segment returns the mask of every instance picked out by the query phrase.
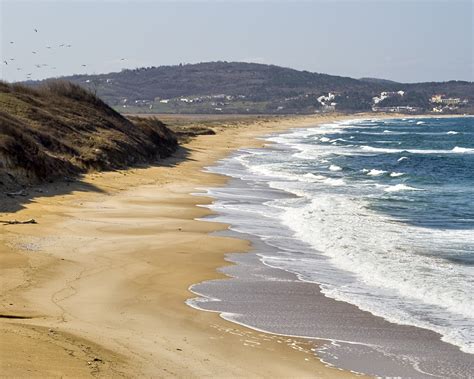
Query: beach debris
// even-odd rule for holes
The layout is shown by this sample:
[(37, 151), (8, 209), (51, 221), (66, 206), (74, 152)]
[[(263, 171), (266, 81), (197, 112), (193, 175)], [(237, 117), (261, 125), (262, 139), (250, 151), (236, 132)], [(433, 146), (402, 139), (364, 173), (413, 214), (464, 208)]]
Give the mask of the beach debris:
[(103, 363), (103, 360), (100, 358), (96, 357), (95, 356), (92, 360), (87, 362), (88, 365), (92, 365), (94, 363)]
[(23, 196), (27, 196), (27, 194), (25, 190), (21, 190), (14, 192), (9, 192), (5, 194), (10, 197)]
[(26, 224), (37, 224), (37, 221), (34, 219), (29, 219), (24, 221), (12, 220), (0, 220), (0, 224), (1, 223), (5, 225), (9, 225)]

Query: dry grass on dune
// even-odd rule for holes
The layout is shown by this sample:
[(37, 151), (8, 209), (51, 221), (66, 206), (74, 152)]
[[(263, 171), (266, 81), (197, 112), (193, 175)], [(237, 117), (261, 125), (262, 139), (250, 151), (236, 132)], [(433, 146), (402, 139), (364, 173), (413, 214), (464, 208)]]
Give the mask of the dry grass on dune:
[(176, 136), (157, 119), (149, 119), (134, 123), (113, 110), (91, 92), (69, 82), (51, 81), (38, 88), (31, 88), (16, 84), (0, 83), (0, 186), (16, 186), (37, 183), (92, 170), (102, 170), (120, 168), (139, 163), (150, 162), (169, 155), (176, 149), (177, 143)]

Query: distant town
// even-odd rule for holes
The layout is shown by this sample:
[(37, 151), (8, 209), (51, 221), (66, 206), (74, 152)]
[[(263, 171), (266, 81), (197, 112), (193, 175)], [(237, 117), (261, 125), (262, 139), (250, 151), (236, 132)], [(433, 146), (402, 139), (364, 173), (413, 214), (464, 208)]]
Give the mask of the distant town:
[(465, 81), (434, 82), (420, 83), (399, 83), (388, 80), (372, 78), (356, 79), (325, 74), (302, 71), (271, 65), (240, 62), (205, 62), (197, 64), (183, 64), (172, 66), (146, 67), (112, 73), (95, 75), (77, 75), (63, 78), (90, 89), (115, 109), (123, 113), (155, 113), (250, 114), (308, 114), (332, 112), (392, 112), (413, 114), (428, 113), (474, 113), (474, 83)]
[[(151, 112), (166, 113), (171, 109), (189, 108), (194, 105), (193, 108), (197, 108), (201, 105), (206, 105), (210, 112), (222, 113), (229, 109), (235, 109), (235, 105), (241, 106), (245, 103), (246, 95), (236, 95), (216, 94), (202, 96), (170, 98), (164, 99), (158, 97), (154, 99), (136, 99), (131, 102), (126, 98), (121, 99), (121, 106), (122, 110), (141, 108)], [(435, 113), (455, 113), (461, 111), (469, 105), (469, 100), (456, 97), (448, 97), (443, 94), (434, 94), (429, 98), (430, 108), (426, 109), (422, 107), (413, 105), (385, 105), (383, 104), (398, 102), (403, 99), (406, 91), (400, 90), (398, 91), (382, 91), (379, 95), (372, 98), (371, 110), (374, 112), (395, 113), (411, 113), (415, 114), (427, 111)], [(337, 92), (328, 92), (327, 94), (319, 96), (312, 94), (307, 94), (286, 98), (285, 97), (284, 102), (293, 102), (303, 101), (307, 103), (314, 100), (315, 108), (315, 113), (328, 112), (332, 112), (343, 110), (338, 108), (338, 99), (345, 95)], [(274, 111), (284, 113), (285, 105), (277, 105)], [(249, 104), (249, 107), (245, 108), (245, 112), (249, 112), (252, 108)]]

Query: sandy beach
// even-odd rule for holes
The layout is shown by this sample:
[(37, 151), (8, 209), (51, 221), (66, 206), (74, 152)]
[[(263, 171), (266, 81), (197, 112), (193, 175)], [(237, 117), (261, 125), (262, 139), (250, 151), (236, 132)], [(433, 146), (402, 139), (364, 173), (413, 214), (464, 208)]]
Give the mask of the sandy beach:
[(0, 214), (0, 220), (36, 220), (38, 224), (2, 226), (0, 234), (0, 298), (0, 377), (86, 377), (90, 376), (161, 377), (350, 377), (354, 374), (324, 366), (312, 352), (315, 342), (263, 333), (245, 328), (224, 320), (216, 313), (199, 311), (186, 305), (184, 301), (194, 296), (188, 289), (190, 285), (206, 280), (225, 277), (215, 270), (225, 265), (224, 254), (249, 250), (250, 242), (229, 237), (208, 235), (212, 232), (226, 229), (227, 225), (194, 220), (210, 214), (209, 210), (197, 206), (212, 202), (211, 198), (190, 195), (203, 188), (224, 185), (225, 177), (201, 171), (237, 148), (262, 146), (264, 142), (255, 137), (275, 131), (329, 122), (340, 116), (316, 116), (287, 119), (263, 120), (220, 128), (216, 135), (200, 136), (183, 146), (177, 154), (160, 165), (121, 171), (89, 174), (78, 182), (52, 184), (30, 191), (34, 196), (4, 200), (10, 211)]

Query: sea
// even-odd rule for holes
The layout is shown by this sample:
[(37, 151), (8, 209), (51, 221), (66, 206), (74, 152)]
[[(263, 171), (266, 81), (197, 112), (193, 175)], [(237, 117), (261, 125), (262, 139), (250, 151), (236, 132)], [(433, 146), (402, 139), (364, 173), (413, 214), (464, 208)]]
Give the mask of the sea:
[[(386, 358), (391, 355), (400, 365), (383, 364), (379, 367), (358, 363), (348, 355), (344, 364), (344, 351), (333, 344), (318, 352), (326, 362), (356, 371), (383, 376), (430, 377), (473, 377), (474, 345), (474, 117), (408, 118), (362, 119), (341, 121), (265, 136), (266, 147), (240, 150), (207, 170), (231, 177), (227, 187), (208, 189), (206, 193), (216, 199), (209, 207), (217, 213), (207, 220), (229, 223), (229, 233), (252, 240), (254, 259), (237, 255), (229, 259), (246, 270), (230, 269), (229, 275), (240, 280), (242, 287), (251, 282), (246, 271), (250, 266), (276, 270), (293, 275), (293, 279), (276, 274), (254, 275), (253, 294), (275, 282), (285, 282), (277, 302), (294, 304), (286, 317), (269, 322), (268, 311), (245, 303), (245, 297), (226, 296), (224, 281), (197, 284), (190, 289), (201, 297), (190, 300), (190, 306), (220, 312), (224, 317), (260, 330), (371, 346)], [(297, 289), (310, 285), (316, 286), (325, 299), (352, 305), (346, 313), (369, 315), (383, 323), (384, 330), (398, 330), (392, 334), (370, 330), (371, 322), (363, 322), (364, 332), (347, 329), (344, 333), (334, 325), (322, 328), (314, 313), (323, 314), (324, 310), (315, 307), (319, 297), (308, 293), (297, 301)], [(406, 340), (411, 330), (420, 332), (419, 339), (405, 349), (393, 339)], [(309, 315), (296, 326), (294, 305)], [(344, 320), (343, 311), (335, 311), (334, 319)], [(450, 369), (441, 355), (455, 363)], [(412, 371), (397, 370), (400, 366), (411, 367)], [(358, 356), (368, 356), (366, 350)], [(436, 354), (445, 350), (450, 353)]]

